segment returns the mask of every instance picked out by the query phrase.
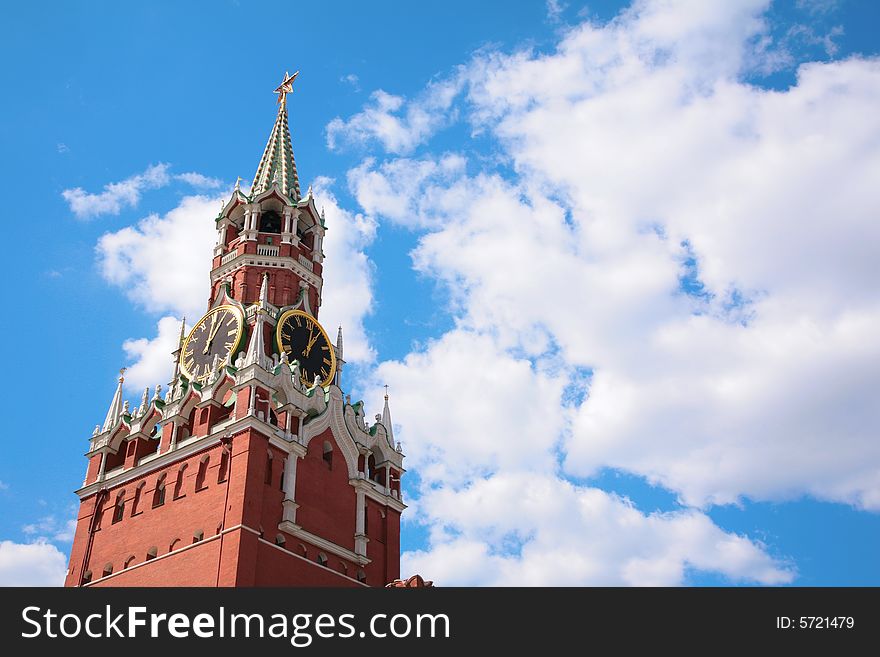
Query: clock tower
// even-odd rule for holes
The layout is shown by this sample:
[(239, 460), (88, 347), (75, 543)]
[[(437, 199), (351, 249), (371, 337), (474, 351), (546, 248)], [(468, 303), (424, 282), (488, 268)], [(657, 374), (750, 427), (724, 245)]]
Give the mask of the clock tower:
[(214, 220), (217, 230), (206, 313), (187, 334), (182, 326), (179, 345), (173, 356), (173, 377), (166, 387), (145, 390), (137, 407), (123, 401), (123, 369), (103, 424), (96, 426), (86, 454), (88, 461), (67, 577), (66, 586), (383, 586), (399, 578), (402, 453), (394, 441), (387, 393), (382, 413), (367, 421), (362, 400), (353, 404), (342, 388), (343, 344), (341, 327), (334, 343), (318, 320), (322, 297), (323, 239), (328, 228), (310, 189), (302, 197), (288, 127), (287, 95), (293, 91), (294, 73), (278, 86), (278, 114), (248, 193), (237, 186)]

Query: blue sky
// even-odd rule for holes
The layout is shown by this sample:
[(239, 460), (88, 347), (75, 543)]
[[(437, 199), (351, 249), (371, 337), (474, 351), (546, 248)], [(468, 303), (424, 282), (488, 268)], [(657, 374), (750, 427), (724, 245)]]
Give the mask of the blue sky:
[(301, 70), (289, 107), (292, 138), (301, 184), (313, 184), (328, 219), (324, 325), (344, 325), (349, 366), (344, 387), (379, 412), (383, 384), (390, 384), (395, 428), (408, 456), (404, 568), (448, 584), (721, 584), (880, 585), (880, 482), (876, 262), (880, 233), (871, 212), (880, 200), (880, 71), (875, 3), (840, 0), (675, 2), (225, 3), (57, 3), (48, 10), (23, 4), (8, 8), (0, 134), (2, 175), (16, 190), (7, 221), (6, 361), (13, 378), (2, 400), (6, 443), (0, 467), (0, 583), (55, 583), (64, 568), (90, 429), (104, 417), (119, 366), (131, 366), (127, 398), (137, 401), (143, 386), (164, 382), (177, 318), (204, 310), (213, 213), (238, 176), (252, 176), (274, 118), (274, 90), (285, 70)]

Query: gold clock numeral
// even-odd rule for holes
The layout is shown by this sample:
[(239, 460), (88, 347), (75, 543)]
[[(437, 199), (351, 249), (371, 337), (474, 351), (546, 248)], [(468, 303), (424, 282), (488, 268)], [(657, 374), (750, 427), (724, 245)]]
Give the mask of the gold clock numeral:
[(294, 319), (295, 323), (296, 323), (297, 327), (302, 327), (301, 318), (299, 315), (296, 315)]
[(329, 345), (327, 345), (326, 343), (321, 345), (321, 349), (324, 351), (329, 351)]
[(332, 365), (332, 364), (331, 360), (325, 357), (325, 358), (322, 359), (322, 362), (328, 366), (328, 367)]

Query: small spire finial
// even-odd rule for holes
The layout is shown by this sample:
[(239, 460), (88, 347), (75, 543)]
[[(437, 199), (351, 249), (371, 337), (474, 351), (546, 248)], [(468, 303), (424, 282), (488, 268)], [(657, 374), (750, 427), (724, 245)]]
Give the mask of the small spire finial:
[(386, 385), (384, 385), (385, 391), (385, 400), (388, 400), (389, 398), (388, 391), (389, 387), (386, 383)]
[(120, 383), (124, 381), (124, 374), (127, 370), (126, 366), (119, 369), (119, 375), (118, 382), (121, 382)]
[(280, 95), (277, 101), (278, 104), (286, 104), (286, 95), (293, 92), (293, 83), (300, 71), (296, 71), (291, 77), (287, 71), (282, 82), (273, 92)]
[(238, 176), (235, 185), (235, 191), (240, 191), (240, 184), (242, 180), (242, 177)]

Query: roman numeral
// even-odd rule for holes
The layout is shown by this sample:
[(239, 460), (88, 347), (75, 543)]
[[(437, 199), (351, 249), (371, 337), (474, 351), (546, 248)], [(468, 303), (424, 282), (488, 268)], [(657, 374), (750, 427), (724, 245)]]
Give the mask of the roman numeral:
[(233, 346), (233, 342), (231, 341), (224, 344), (224, 348), (227, 350), (231, 350)]
[(323, 363), (325, 363), (328, 367), (332, 364), (330, 359), (329, 359), (325, 357), (325, 358), (322, 359)]
[(301, 316), (297, 315), (295, 317), (294, 315), (294, 320), (297, 326), (298, 327), (302, 327), (302, 325), (301, 320), (302, 320)]

